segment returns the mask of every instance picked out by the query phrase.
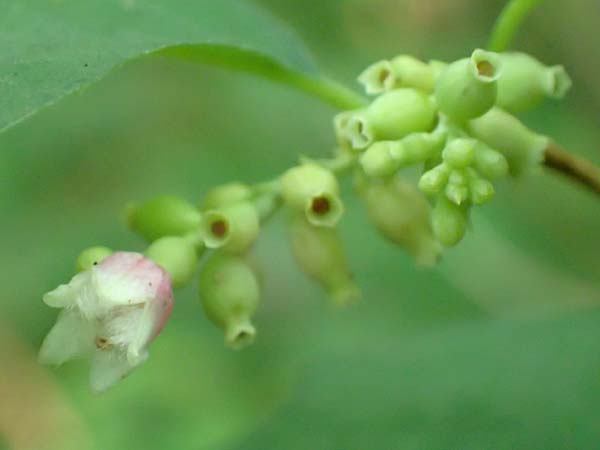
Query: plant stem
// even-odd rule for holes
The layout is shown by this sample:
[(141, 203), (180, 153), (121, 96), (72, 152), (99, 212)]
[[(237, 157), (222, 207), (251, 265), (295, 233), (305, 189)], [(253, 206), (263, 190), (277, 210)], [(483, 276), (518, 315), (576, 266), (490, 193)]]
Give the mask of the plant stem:
[(594, 191), (595, 193), (600, 194), (600, 168), (585, 159), (566, 151), (553, 142), (551, 142), (546, 149), (544, 163), (546, 167), (553, 169)]
[(507, 50), (519, 27), (528, 14), (544, 0), (509, 0), (496, 21), (492, 33), (488, 47), (491, 51), (498, 52), (502, 52)]

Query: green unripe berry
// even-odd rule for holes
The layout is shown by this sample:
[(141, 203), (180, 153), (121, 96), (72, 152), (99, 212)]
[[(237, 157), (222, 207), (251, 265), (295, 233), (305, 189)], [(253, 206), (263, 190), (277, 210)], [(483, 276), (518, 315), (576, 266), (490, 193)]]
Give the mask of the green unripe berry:
[(456, 169), (460, 169), (465, 168), (473, 164), (475, 157), (475, 148), (477, 143), (475, 140), (466, 138), (458, 138), (449, 142), (442, 154), (443, 159), (447, 164)]
[(251, 320), (258, 306), (260, 298), (260, 290), (257, 278), (250, 266), (240, 257), (218, 252), (211, 256), (202, 269), (200, 276), (199, 290), (205, 313), (210, 320), (225, 331), (225, 341), (228, 346), (234, 349), (240, 349), (253, 342), (256, 332)]
[(433, 238), (430, 222), (431, 208), (423, 195), (411, 185), (397, 178), (383, 182), (375, 182), (367, 186), (363, 194), (367, 210), (370, 218), (380, 233), (390, 241), (406, 250), (415, 260), (418, 265), (425, 266), (432, 266), (438, 261), (441, 251), (441, 245)]
[(76, 271), (81, 272), (89, 269), (93, 266), (98, 264), (104, 259), (112, 254), (114, 252), (112, 250), (106, 247), (100, 246), (95, 246), (86, 249), (81, 252), (78, 257), (76, 263)]
[(210, 190), (203, 199), (201, 208), (204, 210), (218, 209), (231, 204), (244, 201), (249, 199), (251, 195), (251, 189), (247, 185), (237, 182), (232, 182), (217, 187)]
[(399, 55), (391, 60), (391, 66), (396, 79), (396, 87), (410, 87), (418, 89), (428, 93), (432, 92), (435, 82), (435, 70), (429, 65), (409, 55)]
[(490, 180), (495, 180), (504, 177), (508, 174), (508, 162), (502, 153), (492, 149), (482, 142), (478, 141), (475, 152), (474, 166), (477, 170), (477, 171)]
[(190, 203), (177, 197), (164, 195), (150, 200), (138, 206), (131, 205), (128, 218), (128, 224), (131, 229), (139, 234), (148, 241), (153, 241), (164, 236), (182, 236), (199, 228), (202, 218), (201, 213)]
[(353, 281), (342, 245), (336, 230), (332, 228), (314, 227), (301, 215), (295, 214), (290, 218), (289, 231), (290, 239), (293, 255), (300, 269), (322, 286), (331, 297), (335, 305), (344, 306), (360, 298), (360, 290)]
[(459, 206), (447, 199), (444, 195), (440, 195), (437, 199), (432, 214), (432, 226), (435, 237), (445, 246), (451, 246), (455, 245), (462, 240), (466, 231), (468, 220), (468, 208), (465, 206)]
[(260, 228), (260, 219), (258, 211), (252, 203), (243, 201), (229, 205), (217, 210), (210, 210), (205, 212), (202, 228), (202, 233), (205, 245), (210, 248), (221, 248), (225, 251), (231, 253), (242, 253), (249, 249), (251, 245), (255, 242), (259, 234)]
[(397, 141), (399, 145), (390, 147), (390, 152), (392, 156), (398, 164), (398, 167), (405, 167), (416, 163), (423, 162), (431, 158), (440, 152), (446, 139), (446, 132), (437, 132), (430, 133), (414, 133), (410, 134), (399, 141)]
[(146, 256), (164, 269), (169, 274), (173, 286), (177, 288), (185, 285), (193, 278), (197, 265), (197, 255), (194, 246), (186, 239), (182, 237), (172, 236), (166, 236), (158, 239), (150, 244), (145, 253)]
[(388, 92), (376, 98), (366, 110), (366, 120), (376, 140), (398, 140), (411, 133), (429, 131), (434, 127), (436, 120), (436, 110), (432, 101), (423, 93), (414, 89), (404, 88)]
[(436, 194), (442, 191), (446, 185), (452, 169), (445, 163), (442, 163), (425, 172), (421, 177), (418, 184), (420, 190), (427, 194)]
[(444, 70), (437, 81), (435, 91), (435, 97), (440, 110), (451, 119), (460, 123), (473, 118), (481, 116), (494, 106), (497, 93), (497, 82), (500, 71), (500, 60), (497, 54), (478, 49), (473, 52), (470, 58), (462, 59), (451, 64)]
[(497, 105), (510, 112), (518, 112), (530, 109), (536, 106), (546, 97), (556, 99), (562, 98), (568, 91), (572, 84), (571, 80), (563, 66), (548, 67), (529, 55), (522, 53), (512, 52), (499, 55), (502, 61), (502, 76), (498, 82), (498, 94)]
[(338, 223), (343, 213), (343, 205), (339, 196), (339, 186), (337, 180), (331, 171), (312, 163), (306, 163), (290, 169), (283, 174), (280, 181), (280, 191), (283, 199), (289, 207), (305, 214), (306, 219), (312, 224), (317, 226), (332, 227)]
[(366, 175), (370, 177), (386, 177), (395, 173), (399, 167), (399, 161), (392, 156), (392, 149), (400, 147), (399, 141), (379, 141), (371, 145), (361, 156), (359, 161)]
[(547, 137), (537, 134), (530, 130), (515, 117), (499, 108), (494, 108), (483, 116), (469, 122), (468, 129), (471, 135), (479, 139), (492, 148), (501, 152), (507, 160), (511, 174), (518, 175), (532, 168), (539, 166), (543, 159), (545, 150), (549, 141)]

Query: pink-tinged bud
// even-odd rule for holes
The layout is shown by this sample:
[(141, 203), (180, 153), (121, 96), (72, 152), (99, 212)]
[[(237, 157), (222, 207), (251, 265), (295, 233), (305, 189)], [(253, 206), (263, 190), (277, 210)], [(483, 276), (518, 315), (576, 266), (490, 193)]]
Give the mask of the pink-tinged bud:
[(129, 374), (148, 357), (147, 348), (160, 332), (169, 318), (173, 304), (171, 281), (167, 273), (159, 266), (141, 254), (128, 252), (117, 252), (87, 270), (76, 275), (71, 281), (44, 295), (43, 301), (49, 306), (63, 309), (55, 324), (46, 337), (40, 350), (39, 357), (42, 363), (59, 365), (71, 359), (84, 356), (91, 358), (91, 374), (90, 379), (92, 390), (102, 392)]

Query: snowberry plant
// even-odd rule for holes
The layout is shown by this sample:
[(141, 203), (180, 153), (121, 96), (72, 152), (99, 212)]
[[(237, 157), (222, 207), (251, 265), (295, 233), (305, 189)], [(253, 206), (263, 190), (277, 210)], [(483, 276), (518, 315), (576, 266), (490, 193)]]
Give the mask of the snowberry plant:
[[(349, 176), (373, 226), (392, 244), (403, 248), (419, 266), (435, 266), (445, 248), (459, 244), (467, 232), (471, 210), (493, 201), (495, 183), (502, 178), (533, 175), (542, 164), (559, 170), (600, 193), (600, 176), (594, 166), (558, 148), (549, 137), (529, 129), (516, 115), (533, 108), (546, 99), (561, 99), (571, 88), (571, 80), (562, 65), (548, 65), (527, 54), (505, 50), (520, 21), (537, 2), (513, 0), (500, 17), (488, 48), (469, 49), (458, 61), (421, 60), (405, 53), (374, 62), (357, 76), (368, 99), (327, 80), (318, 82), (271, 67), (269, 77), (295, 86), (334, 103), (341, 111), (332, 118), (332, 131), (338, 143), (333, 157), (315, 160), (300, 157), (297, 165), (262, 183), (251, 185), (236, 179), (205, 192), (199, 204), (167, 194), (127, 206), (127, 226), (149, 243), (145, 250), (133, 252), (97, 246), (84, 250), (76, 261), (77, 275), (42, 298), (48, 306), (62, 310), (42, 345), (39, 358), (45, 363), (60, 364), (79, 355), (91, 357), (91, 386), (100, 392), (124, 377), (148, 357), (148, 346), (158, 335), (170, 316), (174, 289), (196, 282), (206, 317), (223, 330), (226, 345), (238, 350), (252, 343), (257, 332), (253, 318), (261, 300), (261, 287), (249, 255), (265, 221), (280, 212), (287, 221), (290, 247), (299, 269), (321, 286), (335, 305), (346, 306), (361, 296), (336, 228), (345, 213), (339, 185), (340, 176)], [(233, 51), (228, 57), (256, 73), (266, 70), (265, 64)], [(174, 56), (186, 50), (171, 50)]]

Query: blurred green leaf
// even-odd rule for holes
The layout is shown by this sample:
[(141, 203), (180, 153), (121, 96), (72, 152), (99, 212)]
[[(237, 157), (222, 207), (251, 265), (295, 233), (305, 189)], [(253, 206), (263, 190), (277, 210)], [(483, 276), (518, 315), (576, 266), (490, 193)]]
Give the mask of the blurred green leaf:
[(0, 132), (32, 115), (45, 106), (53, 104), (64, 96), (80, 90), (104, 77), (111, 70), (136, 57), (161, 52), (188, 59), (198, 59), (238, 69), (262, 73), (273, 78), (292, 77), (292, 83), (305, 83), (315, 71), (311, 58), (303, 44), (292, 31), (273, 17), (252, 4), (234, 0), (174, 0), (167, 3), (159, 0), (66, 0), (60, 1), (34, 0), (23, 2), (0, 0), (0, 39), (2, 46), (0, 57)]
[(377, 331), (370, 326), (368, 338), (337, 340), (322, 338), (323, 347), (318, 356), (299, 362), (301, 383), (292, 398), (265, 427), (245, 438), (236, 449), (338, 450), (391, 449), (445, 450), (542, 449), (546, 450), (595, 448), (600, 440), (600, 380), (600, 359), (596, 344), (600, 337), (599, 312), (568, 316), (557, 319), (530, 321), (473, 321), (434, 331), (410, 333), (399, 330), (393, 333)]

